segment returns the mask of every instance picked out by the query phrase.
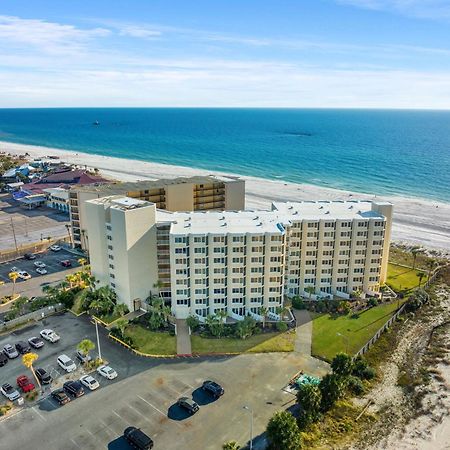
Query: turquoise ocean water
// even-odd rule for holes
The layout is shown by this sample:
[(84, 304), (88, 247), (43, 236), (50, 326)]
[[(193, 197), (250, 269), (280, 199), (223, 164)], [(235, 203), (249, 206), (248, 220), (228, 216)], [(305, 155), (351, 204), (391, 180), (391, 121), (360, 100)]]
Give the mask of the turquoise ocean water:
[[(164, 108), (65, 108), (59, 109), (0, 109), (0, 140), (80, 151), (90, 153), (208, 169), (240, 174), (377, 194), (397, 194), (446, 201), (450, 201), (450, 111), (334, 110), (288, 109), (216, 109)], [(100, 122), (99, 126), (92, 125), (95, 120)]]

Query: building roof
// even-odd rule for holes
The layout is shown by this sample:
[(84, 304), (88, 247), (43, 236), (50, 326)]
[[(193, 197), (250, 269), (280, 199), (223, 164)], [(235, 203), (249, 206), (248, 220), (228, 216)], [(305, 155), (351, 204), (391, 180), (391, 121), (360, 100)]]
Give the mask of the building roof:
[(373, 203), (370, 201), (349, 200), (351, 201), (313, 201), (291, 202), (272, 202), (272, 210), (291, 217), (291, 220), (309, 220), (313, 221), (324, 220), (346, 220), (374, 218), (384, 219), (383, 215), (373, 210)]
[(125, 194), (129, 192), (156, 189), (171, 185), (187, 183), (198, 184), (204, 184), (216, 182), (227, 182), (240, 180), (238, 177), (219, 177), (210, 175), (212, 176), (203, 176), (181, 177), (170, 179), (145, 180), (133, 182), (126, 182), (104, 183), (97, 185), (79, 186), (75, 186), (71, 189), (80, 192), (85, 192), (100, 193), (106, 195)]

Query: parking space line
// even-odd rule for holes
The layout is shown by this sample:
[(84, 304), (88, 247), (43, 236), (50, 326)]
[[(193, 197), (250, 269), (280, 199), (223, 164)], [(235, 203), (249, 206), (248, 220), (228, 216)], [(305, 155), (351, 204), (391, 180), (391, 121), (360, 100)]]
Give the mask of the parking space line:
[(145, 416), (145, 415), (140, 412), (135, 408), (129, 404), (127, 406), (138, 414), (146, 420), (147, 422), (152, 423), (149, 419), (149, 418)]
[(129, 425), (131, 424), (126, 420), (126, 419), (119, 415), (116, 411), (112, 410), (111, 410), (117, 417), (125, 422)]
[(39, 412), (35, 407), (34, 405), (32, 408), (32, 410), (45, 422), (48, 420), (40, 413)]
[(140, 396), (138, 394), (137, 397), (150, 406), (162, 415), (162, 416), (166, 417), (166, 414), (164, 413), (152, 404)]
[(71, 442), (78, 448), (81, 448), (76, 441), (72, 438), (70, 438)]
[(100, 418), (100, 422), (104, 425), (104, 427), (108, 429), (115, 435), (119, 436), (120, 435), (116, 432), (108, 425), (102, 420)]

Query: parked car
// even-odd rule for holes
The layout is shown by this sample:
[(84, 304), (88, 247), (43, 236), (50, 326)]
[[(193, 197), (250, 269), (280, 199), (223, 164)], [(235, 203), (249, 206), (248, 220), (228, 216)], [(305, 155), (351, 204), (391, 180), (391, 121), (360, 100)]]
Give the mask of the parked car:
[(64, 390), (65, 389), (59, 389), (57, 390), (56, 390), (51, 393), (51, 397), (56, 400), (59, 404), (60, 405), (64, 405), (69, 402), (70, 402), (70, 399)]
[(0, 388), (0, 392), (9, 400), (12, 401), (16, 400), (20, 397), (20, 393), (13, 387), (8, 383), (4, 383)]
[(191, 414), (193, 414), (199, 410), (199, 406), (198, 405), (195, 401), (190, 398), (186, 397), (181, 397), (181, 398), (177, 400), (177, 404), (181, 407), (185, 409)]
[(80, 382), (86, 387), (90, 390), (95, 390), (99, 388), (100, 386), (99, 382), (93, 377), (90, 375), (85, 375), (80, 378)]
[(152, 439), (141, 430), (138, 428), (131, 426), (124, 430), (124, 437), (132, 447), (134, 447), (140, 450), (147, 450), (152, 449), (154, 444)]
[(44, 275), (48, 273), (48, 271), (44, 268), (42, 268), (38, 267), (37, 269), (36, 267), (36, 272), (41, 275)]
[(50, 245), (50, 250), (54, 252), (59, 252), (61, 249), (61, 247), (57, 245), (52, 245), (51, 247)]
[(60, 336), (56, 334), (53, 330), (49, 329), (45, 329), (40, 332), (41, 337), (45, 339), (50, 342), (54, 343), (60, 340)]
[(81, 363), (85, 364), (86, 363), (90, 362), (92, 359), (92, 358), (89, 354), (85, 355), (85, 354), (78, 350), (77, 349), (76, 355), (77, 359), (79, 359)]
[(18, 273), (17, 271), (19, 278), (20, 278), (24, 280), (27, 280), (32, 278), (32, 277), (28, 272), (24, 271), (19, 271)]
[(57, 361), (58, 365), (67, 372), (69, 373), (75, 370), (76, 370), (76, 365), (67, 355), (63, 354), (59, 356), (58, 355)]
[(32, 260), (36, 259), (36, 256), (34, 254), (30, 253), (25, 253), (24, 255), (24, 259), (28, 260)]
[(30, 346), (36, 349), (42, 348), (44, 345), (44, 341), (41, 339), (37, 337), (32, 337), (28, 339), (28, 344), (29, 342)]
[(85, 394), (85, 392), (81, 383), (82, 382), (75, 380), (77, 381), (68, 381), (64, 383), (63, 388), (65, 391), (71, 395), (76, 398), (80, 397)]
[(17, 378), (16, 383), (17, 381), (17, 386), (25, 393), (29, 392), (35, 389), (35, 385), (31, 382), (27, 376), (23, 375), (22, 375)]
[(7, 364), (8, 360), (8, 357), (2, 352), (0, 352), (0, 367), (1, 367)]
[(10, 272), (19, 272), (20, 270), (18, 267), (14, 266), (12, 268), (11, 266)]
[(3, 349), (3, 353), (10, 359), (13, 359), (19, 356), (19, 354), (15, 348), (11, 345), (10, 344), (6, 344)]
[(19, 341), (15, 346), (17, 351), (21, 354), (25, 354), (30, 352), (30, 347), (27, 342), (23, 341)]
[(36, 261), (35, 263), (34, 261), (34, 266), (38, 268), (45, 268), (46, 266), (46, 264), (44, 262), (40, 261)]
[(36, 368), (35, 371), (36, 376), (42, 384), (46, 385), (51, 383), (53, 380), (51, 376), (45, 369), (41, 368)]
[(69, 260), (63, 260), (59, 263), (64, 267), (71, 267), (72, 265), (71, 261)]
[(97, 368), (97, 373), (110, 380), (115, 379), (118, 375), (116, 371), (112, 368), (110, 366), (104, 365), (102, 365)]
[(224, 393), (224, 389), (217, 383), (213, 381), (208, 380), (203, 382), (202, 387), (203, 390), (210, 393), (211, 394), (215, 397), (219, 397), (223, 395)]

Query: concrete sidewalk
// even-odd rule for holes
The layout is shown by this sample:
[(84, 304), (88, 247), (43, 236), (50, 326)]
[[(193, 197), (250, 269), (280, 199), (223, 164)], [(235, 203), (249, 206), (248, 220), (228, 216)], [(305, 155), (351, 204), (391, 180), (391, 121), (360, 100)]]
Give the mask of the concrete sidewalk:
[(192, 354), (190, 334), (189, 333), (189, 328), (185, 319), (177, 319), (176, 321), (177, 333), (176, 338), (177, 336), (177, 355), (190, 355)]
[(312, 320), (308, 311), (306, 310), (298, 310), (294, 309), (293, 311), (296, 319), (297, 327), (296, 332), (295, 349), (294, 351), (301, 354), (305, 356), (311, 356), (312, 342)]

